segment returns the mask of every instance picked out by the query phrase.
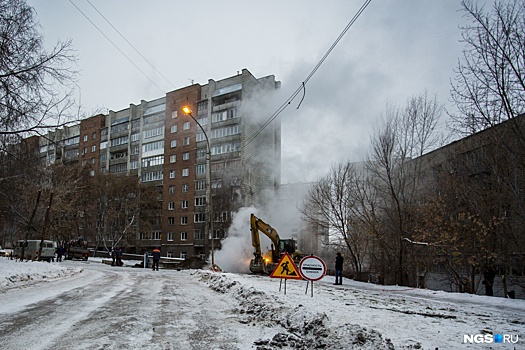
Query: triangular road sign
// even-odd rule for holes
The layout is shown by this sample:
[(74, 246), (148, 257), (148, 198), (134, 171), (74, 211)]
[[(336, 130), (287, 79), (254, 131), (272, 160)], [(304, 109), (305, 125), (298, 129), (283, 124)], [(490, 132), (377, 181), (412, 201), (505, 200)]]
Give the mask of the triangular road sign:
[(273, 271), (270, 276), (271, 278), (294, 279), (303, 280), (297, 268), (289, 254), (285, 253), (280, 260)]

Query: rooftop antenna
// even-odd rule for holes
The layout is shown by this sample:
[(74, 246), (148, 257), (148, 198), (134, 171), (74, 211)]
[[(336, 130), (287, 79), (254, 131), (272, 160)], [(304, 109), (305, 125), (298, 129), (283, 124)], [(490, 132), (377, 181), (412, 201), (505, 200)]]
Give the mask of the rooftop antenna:
[(190, 80), (191, 84), (189, 85), (193, 85), (194, 83), (194, 79), (188, 78), (186, 79)]

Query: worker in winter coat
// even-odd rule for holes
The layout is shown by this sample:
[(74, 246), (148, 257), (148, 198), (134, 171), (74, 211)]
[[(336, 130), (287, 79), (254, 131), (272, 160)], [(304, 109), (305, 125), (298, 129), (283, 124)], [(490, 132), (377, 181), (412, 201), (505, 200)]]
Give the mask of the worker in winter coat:
[(335, 285), (342, 285), (342, 278), (343, 264), (344, 260), (340, 253), (338, 252), (336, 257), (335, 260)]
[(119, 266), (123, 266), (123, 263), (121, 259), (122, 255), (122, 249), (120, 246), (116, 248), (116, 265)]
[(114, 246), (111, 251), (111, 253), (112, 261), (111, 266), (115, 266), (116, 258), (116, 251)]
[(159, 263), (161, 255), (161, 252), (159, 248), (155, 247), (153, 250), (152, 254), (153, 262), (153, 268), (152, 266), (153, 271), (157, 270), (158, 272), (159, 268)]

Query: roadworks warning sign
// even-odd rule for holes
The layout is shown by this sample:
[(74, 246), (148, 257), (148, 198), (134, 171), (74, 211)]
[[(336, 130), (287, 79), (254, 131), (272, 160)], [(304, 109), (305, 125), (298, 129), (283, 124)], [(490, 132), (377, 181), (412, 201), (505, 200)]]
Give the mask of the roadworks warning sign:
[(288, 253), (285, 253), (281, 258), (277, 265), (269, 277), (273, 278), (290, 279), (294, 279), (303, 280), (299, 272), (297, 267)]

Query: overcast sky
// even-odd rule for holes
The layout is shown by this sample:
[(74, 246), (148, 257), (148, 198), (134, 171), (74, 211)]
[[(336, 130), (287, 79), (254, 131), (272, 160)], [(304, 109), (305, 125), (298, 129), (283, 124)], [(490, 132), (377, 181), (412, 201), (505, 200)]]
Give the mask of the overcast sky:
[[(48, 47), (71, 38), (79, 60), (78, 95), (85, 114), (89, 115), (95, 111), (120, 110), (144, 100), (160, 98), (167, 92), (194, 83), (206, 84), (209, 79), (220, 80), (236, 74), (245, 67), (256, 77), (272, 75), (283, 84), (274, 106), (269, 106), (268, 118), (300, 86), (357, 12), (365, 1), (347, 0), (276, 0), (254, 1), (228, 0), (147, 0), (27, 0), (35, 9)], [(464, 21), (458, 0), (373, 0), (306, 85), (306, 96), (297, 110), (302, 94), (282, 113), (282, 183), (313, 181), (326, 174), (333, 163), (344, 160), (360, 160), (365, 157), (373, 126), (384, 112), (386, 103), (403, 106), (409, 97), (427, 91), (450, 109), (450, 83), (463, 47), (458, 26)], [(97, 10), (155, 67), (150, 66), (106, 21)], [(91, 21), (127, 55), (125, 57), (90, 21)]]

